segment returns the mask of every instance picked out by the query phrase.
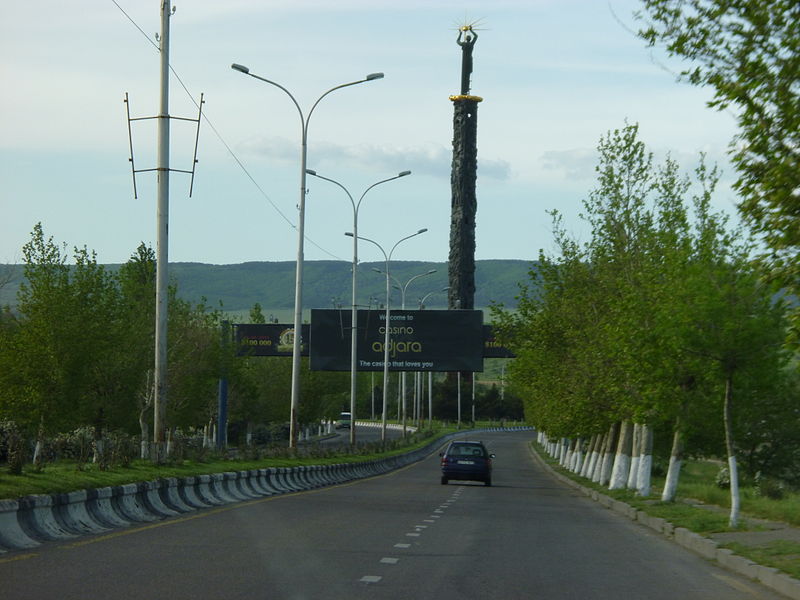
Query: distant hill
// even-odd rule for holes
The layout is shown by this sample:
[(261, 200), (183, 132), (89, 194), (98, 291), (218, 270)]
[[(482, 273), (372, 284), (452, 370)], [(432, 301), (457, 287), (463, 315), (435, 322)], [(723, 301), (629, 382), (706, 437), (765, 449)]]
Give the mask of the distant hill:
[[(216, 265), (197, 263), (170, 263), (170, 278), (177, 283), (179, 296), (187, 300), (198, 301), (204, 297), (209, 305), (218, 306), (221, 301), (223, 310), (231, 312), (247, 311), (256, 303), (260, 303), (265, 312), (292, 310), (294, 305), (295, 261), (280, 262), (254, 262), (226, 265)], [(305, 261), (303, 302), (304, 308), (329, 308), (337, 304), (349, 307), (351, 294), (351, 263), (343, 261)], [(519, 293), (518, 284), (528, 282), (531, 262), (520, 260), (478, 260), (476, 264), (476, 308), (485, 308), (493, 302), (499, 302), (509, 307), (516, 306), (515, 296)], [(406, 308), (417, 308), (421, 298), (432, 291), (425, 304), (430, 308), (444, 308), (447, 304), (447, 293), (441, 291), (448, 283), (447, 264), (442, 262), (404, 261), (392, 261), (390, 274), (403, 284), (416, 275), (435, 269), (437, 273), (414, 280), (407, 289)], [(385, 276), (372, 269), (385, 269), (385, 262), (362, 262), (359, 266), (358, 280), (359, 302), (366, 302), (371, 296), (378, 305), (385, 300)], [(0, 283), (6, 280), (4, 275), (11, 275), (8, 283), (0, 288), (0, 305), (15, 305), (17, 291), (23, 272), (23, 265), (0, 265)], [(393, 302), (399, 302), (399, 293), (393, 290)], [(106, 265), (111, 269), (117, 269), (120, 265)]]

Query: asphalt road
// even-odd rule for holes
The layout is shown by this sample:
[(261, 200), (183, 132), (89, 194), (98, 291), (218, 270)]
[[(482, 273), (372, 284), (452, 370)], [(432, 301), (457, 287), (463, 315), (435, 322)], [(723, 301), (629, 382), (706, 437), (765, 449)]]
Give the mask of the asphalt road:
[(30, 553), (17, 553), (0, 559), (0, 599), (146, 598), (151, 599), (414, 599), (658, 599), (704, 600), (779, 599), (775, 594), (713, 565), (561, 485), (534, 462), (526, 445), (533, 434), (515, 432), (480, 435), (496, 456), (493, 487), (455, 482), (443, 487), (439, 482), (438, 455), (387, 475), (339, 486), (240, 503), (67, 543), (48, 543)]
[[(348, 446), (350, 442), (350, 429), (335, 429), (330, 436), (327, 436), (317, 442), (321, 446), (327, 447)], [(379, 426), (356, 426), (356, 439), (357, 443), (375, 442), (380, 442), (383, 429)], [(388, 440), (399, 438), (402, 434), (402, 429), (398, 429), (393, 427), (387, 427), (386, 436)]]

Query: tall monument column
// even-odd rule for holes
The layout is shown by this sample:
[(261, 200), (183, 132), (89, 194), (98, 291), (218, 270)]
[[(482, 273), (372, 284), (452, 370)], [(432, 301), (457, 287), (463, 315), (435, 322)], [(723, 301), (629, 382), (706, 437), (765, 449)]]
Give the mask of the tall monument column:
[(472, 53), (478, 36), (470, 24), (460, 27), (457, 42), (462, 51), (461, 90), (459, 95), (449, 96), (454, 105), (453, 130), (453, 154), (451, 176), (451, 221), (448, 271), (449, 275), (448, 309), (473, 309), (475, 289), (475, 218), (477, 210), (476, 190), (477, 164), (477, 107), (482, 98), (470, 94), (470, 79), (473, 64)]

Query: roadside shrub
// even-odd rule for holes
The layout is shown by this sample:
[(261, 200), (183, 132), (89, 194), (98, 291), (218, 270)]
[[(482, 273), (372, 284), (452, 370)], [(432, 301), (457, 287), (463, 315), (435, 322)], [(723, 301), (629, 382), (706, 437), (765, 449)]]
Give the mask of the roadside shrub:
[(75, 460), (77, 470), (82, 470), (89, 461), (94, 452), (94, 432), (93, 428), (87, 427), (83, 427), (70, 432), (57, 434), (52, 441), (52, 453), (55, 459)]
[(25, 441), (21, 433), (16, 425), (13, 421), (4, 421), (0, 423), (0, 458), (4, 457), (8, 465), (8, 472), (13, 475), (21, 475), (27, 454), (25, 450)]
[(715, 482), (716, 486), (722, 489), (730, 489), (730, 476), (729, 471), (727, 467), (721, 467), (716, 476)]
[(171, 452), (168, 458), (173, 462), (180, 462), (184, 460), (189, 460), (202, 463), (208, 461), (214, 453), (214, 448), (205, 446), (203, 432), (199, 430), (191, 432), (185, 432), (179, 429), (172, 432), (171, 441)]
[(764, 476), (760, 471), (755, 474), (754, 481), (754, 491), (756, 496), (769, 498), (775, 500), (780, 500), (784, 498), (786, 491), (786, 485), (781, 481), (772, 477)]
[(124, 432), (109, 432), (105, 437), (105, 445), (104, 454), (108, 467), (129, 467), (133, 460), (137, 459), (139, 452), (139, 443), (138, 439)]

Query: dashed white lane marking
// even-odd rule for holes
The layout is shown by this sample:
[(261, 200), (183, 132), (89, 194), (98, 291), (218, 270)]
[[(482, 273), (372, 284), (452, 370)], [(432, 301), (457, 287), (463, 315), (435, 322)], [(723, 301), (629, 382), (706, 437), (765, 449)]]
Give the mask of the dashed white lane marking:
[[(450, 507), (452, 503), (458, 500), (463, 488), (459, 488), (448, 501), (444, 502), (439, 508), (434, 510), (434, 513), (443, 513), (445, 509)], [(428, 525), (414, 525), (415, 532), (405, 533), (406, 537), (420, 537), (422, 531), (428, 527)], [(376, 583), (382, 580), (382, 576), (369, 575), (361, 577), (360, 582), (367, 583)], [(397, 564), (400, 559), (393, 557), (382, 557), (379, 562), (383, 564)], [(423, 521), (426, 523), (436, 523), (435, 519), (441, 518), (441, 514), (432, 514), (430, 518)], [(412, 546), (408, 543), (395, 543), (394, 548), (406, 549)]]

